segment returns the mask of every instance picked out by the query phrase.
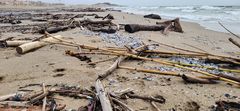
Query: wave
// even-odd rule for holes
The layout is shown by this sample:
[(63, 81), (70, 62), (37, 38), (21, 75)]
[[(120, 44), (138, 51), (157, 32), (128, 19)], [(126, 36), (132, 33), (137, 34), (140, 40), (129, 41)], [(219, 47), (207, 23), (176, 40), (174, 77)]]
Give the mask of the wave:
[(216, 6), (215, 6), (202, 6), (198, 9), (209, 10), (219, 10), (223, 8)]
[(129, 12), (139, 14), (144, 14), (142, 15), (153, 13), (158, 14), (164, 17), (169, 18), (179, 17), (185, 20), (202, 21), (214, 22), (219, 21), (236, 22), (240, 22), (240, 6), (168, 6), (150, 7), (144, 6), (146, 7), (129, 7), (124, 10), (127, 12)]
[(191, 6), (172, 6), (170, 7), (165, 7), (165, 9), (178, 10), (193, 10), (195, 8)]

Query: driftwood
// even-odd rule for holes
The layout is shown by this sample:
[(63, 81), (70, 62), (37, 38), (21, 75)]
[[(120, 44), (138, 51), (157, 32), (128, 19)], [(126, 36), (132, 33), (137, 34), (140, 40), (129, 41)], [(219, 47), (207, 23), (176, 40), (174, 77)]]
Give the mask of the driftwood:
[(116, 28), (108, 27), (110, 28), (92, 28), (91, 30), (95, 32), (99, 32), (110, 33), (115, 33), (117, 31)]
[(203, 79), (189, 76), (183, 74), (182, 77), (183, 80), (187, 83), (194, 83), (207, 84), (215, 84), (218, 83), (210, 79)]
[(230, 75), (222, 74), (218, 74), (219, 77), (222, 77), (230, 79), (236, 81), (240, 83), (240, 78), (239, 77), (235, 77)]
[(129, 107), (124, 103), (117, 99), (113, 97), (111, 99), (115, 102), (124, 107), (128, 110), (126, 111), (135, 111), (133, 109)]
[(50, 27), (46, 29), (42, 29), (38, 32), (40, 33), (43, 34), (45, 33), (45, 31), (49, 33), (56, 33), (62, 31), (64, 31), (71, 28), (71, 29), (77, 27), (73, 25), (69, 26), (62, 26), (54, 27)]
[(155, 102), (152, 101), (151, 104), (156, 110), (157, 111), (161, 111), (157, 106), (155, 103)]
[(181, 26), (179, 18), (177, 18), (175, 19), (162, 22), (157, 22), (156, 24), (160, 25), (165, 27), (164, 33), (169, 30), (172, 31), (183, 33), (183, 30)]
[(146, 18), (157, 19), (161, 20), (161, 17), (159, 15), (155, 14), (148, 14), (150, 15), (145, 15), (144, 18)]
[(15, 40), (13, 41), (6, 41), (6, 46), (9, 47), (16, 47), (26, 43), (28, 43), (32, 41), (20, 40)]
[[(24, 44), (16, 48), (17, 53), (22, 54), (23, 54), (32, 50), (45, 46), (49, 44), (48, 42), (55, 42), (59, 41), (57, 40), (52, 37), (47, 37), (49, 38), (42, 39), (41, 41), (37, 41)], [(62, 37), (58, 35), (59, 36), (55, 36), (55, 38), (62, 38)]]
[(140, 31), (160, 31), (164, 30), (165, 27), (164, 26), (152, 25), (145, 25), (131, 24), (127, 24), (127, 26), (126, 24), (124, 28), (126, 29), (124, 30), (130, 33), (132, 33)]
[[(3, 101), (11, 98), (15, 96), (16, 95), (17, 95), (15, 92), (14, 94), (10, 94), (2, 96), (0, 96), (0, 101)], [(24, 94), (24, 92), (18, 92), (18, 94)]]
[(38, 101), (46, 97), (49, 93), (47, 90), (46, 92), (44, 92), (40, 95), (36, 97), (31, 99), (30, 102), (31, 103), (33, 104)]
[(239, 111), (240, 109), (240, 103), (235, 102), (223, 101), (218, 101), (216, 102), (217, 108), (216, 106), (216, 111)]
[[(2, 101), (1, 103), (0, 101), (0, 105), (6, 105), (4, 106), (8, 105), (6, 106), (17, 107), (28, 107), (29, 106), (28, 101), (22, 101), (24, 102), (20, 101), (21, 102), (17, 101)], [(0, 109), (1, 111), (1, 106)], [(14, 110), (9, 110), (12, 111)]]
[(110, 66), (112, 67), (110, 67), (105, 71), (101, 74), (100, 73), (98, 78), (102, 80), (111, 74), (119, 65), (126, 57), (121, 56)]
[(32, 18), (31, 21), (36, 22), (44, 22), (49, 21), (47, 19), (43, 18)]
[(111, 22), (111, 20), (94, 21), (93, 21), (89, 19), (81, 21), (80, 22), (80, 26), (83, 26), (92, 31), (101, 32), (110, 33), (114, 33), (118, 30), (118, 26), (115, 24)]
[[(46, 95), (43, 100), (43, 102), (42, 111), (46, 111), (47, 98), (46, 96), (48, 95)], [(42, 85), (43, 89), (43, 93), (47, 93), (46, 88), (44, 82)]]
[(110, 14), (106, 15), (108, 16), (103, 17), (103, 20), (108, 19), (113, 20), (115, 18)]
[(236, 81), (221, 77), (218, 76), (214, 74), (209, 73), (204, 71), (200, 71), (192, 68), (186, 67), (181, 65), (175, 64), (168, 62), (157, 59), (143, 57), (136, 55), (124, 52), (114, 51), (102, 48), (86, 45), (75, 43), (70, 41), (62, 40), (65, 44), (65, 45), (70, 46), (76, 47), (80, 47), (84, 49), (97, 50), (105, 51), (110, 53), (114, 53), (119, 55), (126, 56), (134, 58), (148, 61), (152, 61), (158, 63), (170, 66), (178, 67), (179, 68), (184, 69), (195, 72), (203, 74), (208, 76), (215, 77), (219, 77), (219, 80), (221, 80), (229, 83), (232, 84), (239, 86), (240, 86), (240, 83)]
[(128, 98), (140, 99), (148, 101), (152, 101), (160, 103), (165, 103), (166, 100), (164, 99), (165, 98), (159, 95), (155, 97), (143, 96), (137, 95), (132, 92), (129, 93), (126, 93), (126, 96), (130, 97)]
[(102, 107), (102, 111), (112, 111), (112, 107), (107, 93), (106, 93), (104, 88), (103, 85), (99, 79), (95, 81), (97, 82), (96, 83), (95, 87), (97, 94), (98, 97), (100, 101)]
[(95, 21), (88, 19), (84, 20), (79, 22), (84, 26), (85, 25), (91, 25), (95, 24), (100, 25), (112, 24), (111, 20), (105, 20), (99, 21)]
[(228, 39), (228, 40), (235, 45), (240, 48), (240, 44), (238, 42), (231, 38)]

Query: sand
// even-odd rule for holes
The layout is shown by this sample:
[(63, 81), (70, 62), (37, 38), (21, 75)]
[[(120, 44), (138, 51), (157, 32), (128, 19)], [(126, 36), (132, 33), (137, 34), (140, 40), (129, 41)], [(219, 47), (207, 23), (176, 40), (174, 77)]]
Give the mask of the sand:
[[(43, 83), (51, 85), (60, 84), (77, 85), (81, 87), (87, 87), (94, 86), (98, 73), (109, 67), (114, 61), (111, 61), (97, 64), (96, 67), (90, 67), (83, 61), (81, 61), (76, 58), (65, 55), (65, 50), (77, 50), (73, 48), (59, 45), (49, 45), (35, 51), (20, 55), (16, 53), (15, 48), (0, 48), (0, 76), (4, 78), (0, 82), (0, 95), (3, 95), (16, 92), (20, 87), (28, 84)], [(135, 93), (145, 95), (162, 95), (166, 100), (166, 104), (156, 104), (163, 111), (173, 111), (173, 109), (180, 111), (187, 111), (192, 109), (196, 106), (189, 104), (194, 101), (200, 106), (200, 111), (209, 111), (216, 101), (221, 100), (226, 100), (240, 102), (240, 89), (233, 86), (228, 85), (224, 82), (215, 85), (197, 84), (185, 84), (181, 78), (144, 73), (126, 70), (124, 69), (117, 69), (113, 74), (103, 81), (107, 90), (110, 91), (122, 90), (128, 88), (133, 88)], [(218, 32), (205, 29), (196, 23), (185, 22), (181, 21), (184, 33), (170, 32), (166, 35), (164, 35), (160, 32), (147, 32), (145, 31), (129, 34), (124, 31), (116, 32), (125, 35), (130, 35), (138, 38), (145, 43), (149, 44), (149, 39), (163, 43), (169, 44), (186, 49), (198, 51), (197, 50), (184, 44), (193, 45), (212, 54), (228, 56), (239, 58), (239, 53), (240, 49), (228, 41), (229, 37), (235, 38), (227, 33)], [(80, 28), (75, 29), (62, 32), (60, 32), (53, 35), (61, 35), (69, 39), (79, 43), (102, 47), (111, 46), (115, 44), (104, 42), (100, 36), (89, 36), (81, 32)], [(97, 14), (102, 15), (112, 14), (116, 19), (112, 22), (124, 24), (130, 23), (141, 24), (155, 24), (155, 22), (160, 20), (145, 19), (142, 15), (138, 15), (120, 12), (97, 12)], [(155, 110), (149, 102), (136, 99), (129, 99), (124, 102), (135, 110), (148, 111), (153, 111)], [(58, 96), (64, 99), (58, 101), (67, 105), (67, 109), (76, 109), (81, 106), (87, 105), (89, 101), (69, 98)], [(160, 66), (159, 64), (151, 62), (146, 62), (136, 61), (131, 61), (123, 62), (123, 66), (141, 67), (148, 66)], [(34, 34), (8, 33), (2, 33), (0, 38), (14, 37), (19, 38), (28, 38), (39, 37), (42, 35)], [(89, 55), (93, 61), (102, 60), (112, 57), (112, 56)], [(162, 46), (157, 49), (169, 51), (177, 51), (175, 50)], [(62, 72), (55, 72), (53, 71), (59, 68), (67, 69)], [(225, 97), (225, 94), (238, 97), (233, 99)], [(152, 80), (149, 81), (142, 78), (151, 76)], [(52, 77), (57, 74), (65, 74), (61, 77)], [(181, 73), (193, 73), (191, 72), (185, 71)]]

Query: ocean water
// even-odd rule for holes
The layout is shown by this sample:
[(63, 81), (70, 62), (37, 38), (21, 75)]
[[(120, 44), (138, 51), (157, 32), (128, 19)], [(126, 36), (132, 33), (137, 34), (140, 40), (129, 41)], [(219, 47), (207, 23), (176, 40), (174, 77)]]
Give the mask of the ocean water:
[(218, 21), (225, 25), (230, 30), (235, 33), (240, 34), (240, 6), (209, 6), (205, 5), (207, 6), (158, 6), (160, 7), (144, 6), (145, 7), (135, 6), (117, 7), (117, 9), (119, 9), (125, 12), (129, 12), (137, 14), (143, 14), (141, 15), (149, 14), (153, 13), (161, 15), (162, 18), (168, 19), (172, 19), (178, 17), (182, 20), (185, 21), (195, 22), (198, 23), (208, 29), (210, 29), (216, 31), (226, 32), (218, 23)]

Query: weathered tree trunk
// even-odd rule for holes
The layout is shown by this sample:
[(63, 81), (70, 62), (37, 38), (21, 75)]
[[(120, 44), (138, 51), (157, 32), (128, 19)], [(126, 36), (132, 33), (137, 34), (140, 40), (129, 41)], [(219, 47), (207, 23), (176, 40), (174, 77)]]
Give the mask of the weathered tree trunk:
[(130, 33), (133, 33), (139, 31), (160, 31), (164, 30), (165, 27), (163, 26), (154, 25), (150, 26), (151, 25), (145, 25), (131, 24), (127, 24), (127, 26), (126, 24), (124, 28), (126, 29), (124, 30)]
[(229, 38), (229, 41), (235, 45), (240, 48), (240, 44), (238, 42), (231, 38)]
[[(17, 53), (22, 54), (23, 54), (32, 50), (45, 46), (49, 44), (48, 42), (56, 42), (59, 40), (52, 38), (54, 37), (49, 37), (47, 38), (40, 40), (42, 41), (37, 41), (24, 44), (16, 48)], [(55, 36), (55, 38), (62, 38), (62, 37), (58, 35), (59, 36)]]
[(112, 33), (114, 33), (118, 30), (115, 30), (118, 28), (113, 28), (109, 27), (107, 28), (103, 27), (101, 28), (92, 28), (91, 30), (95, 32), (99, 32), (110, 33), (108, 34)]
[(75, 26), (61, 26), (57, 27), (52, 27), (45, 29), (40, 30), (39, 33), (44, 34), (45, 32), (45, 31), (51, 34), (52, 33), (56, 33), (62, 31), (64, 31), (70, 28), (75, 28)]
[(112, 107), (108, 96), (107, 93), (106, 93), (104, 88), (103, 85), (99, 79), (96, 81), (96, 83), (95, 87), (99, 100), (100, 98), (100, 102), (102, 107), (102, 111), (112, 111)]
[(108, 24), (112, 24), (111, 20), (107, 20), (97, 21), (93, 21), (89, 19), (83, 21), (79, 21), (85, 25), (92, 24), (102, 24), (100, 25)]
[(34, 22), (45, 22), (49, 20), (42, 18), (41, 18), (32, 18), (31, 20)]
[(167, 33), (165, 32), (169, 30), (182, 33), (184, 32), (182, 28), (180, 23), (180, 19), (178, 18), (175, 19), (162, 22), (156, 22), (156, 24), (160, 25), (165, 27), (167, 29), (163, 32)]

